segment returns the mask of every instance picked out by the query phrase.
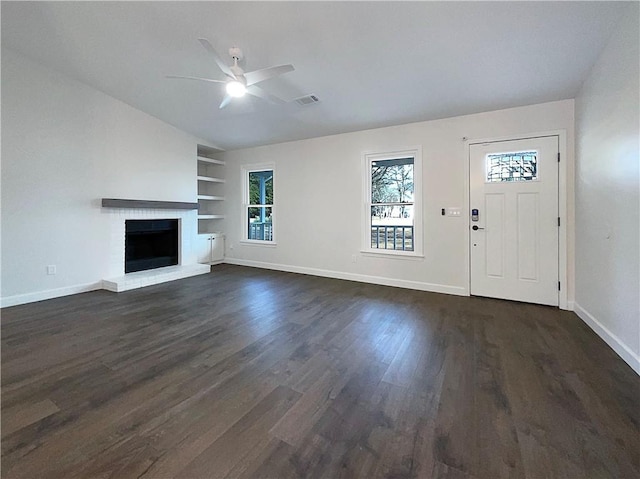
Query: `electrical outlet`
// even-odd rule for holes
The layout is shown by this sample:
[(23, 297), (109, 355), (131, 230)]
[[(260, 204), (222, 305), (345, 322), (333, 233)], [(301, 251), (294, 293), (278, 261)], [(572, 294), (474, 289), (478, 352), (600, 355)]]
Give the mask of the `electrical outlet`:
[(48, 265), (46, 268), (47, 275), (55, 275), (56, 273), (56, 265)]
[(351, 258), (352, 262), (352, 263), (356, 263), (358, 258), (356, 254), (353, 254)]
[(232, 243), (230, 243), (229, 248), (230, 250), (234, 250), (234, 244)]

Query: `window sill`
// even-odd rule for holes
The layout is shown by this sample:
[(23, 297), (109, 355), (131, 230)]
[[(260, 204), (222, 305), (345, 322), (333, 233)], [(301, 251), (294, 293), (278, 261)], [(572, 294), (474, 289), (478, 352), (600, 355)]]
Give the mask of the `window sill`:
[(250, 240), (240, 240), (239, 242), (241, 245), (254, 246), (272, 247), (276, 247), (277, 243), (272, 241)]
[(363, 256), (380, 258), (381, 257), (393, 259), (407, 260), (420, 261), (424, 261), (424, 255), (416, 253), (411, 253), (389, 250), (382, 251), (368, 250), (361, 250), (360, 252)]

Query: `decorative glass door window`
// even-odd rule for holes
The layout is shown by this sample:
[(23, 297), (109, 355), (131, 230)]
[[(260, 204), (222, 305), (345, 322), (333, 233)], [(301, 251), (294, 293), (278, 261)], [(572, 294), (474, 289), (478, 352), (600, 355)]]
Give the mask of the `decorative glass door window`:
[(486, 182), (502, 182), (529, 181), (537, 179), (537, 151), (520, 152), (495, 154), (486, 155), (487, 178)]

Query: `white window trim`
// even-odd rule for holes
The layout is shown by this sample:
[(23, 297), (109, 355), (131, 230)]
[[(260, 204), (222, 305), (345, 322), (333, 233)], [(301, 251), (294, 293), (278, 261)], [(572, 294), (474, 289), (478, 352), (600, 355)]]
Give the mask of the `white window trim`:
[[(241, 195), (242, 193), (241, 202), (242, 207), (241, 218), (242, 218), (241, 227), (240, 243), (255, 246), (265, 246), (272, 247), (276, 245), (277, 224), (276, 221), (276, 169), (274, 163), (262, 163), (260, 164), (249, 164), (241, 166), (241, 174), (242, 182)], [(272, 240), (259, 240), (249, 239), (247, 227), (248, 223), (248, 210), (249, 206), (257, 206), (248, 204), (249, 192), (249, 173), (254, 172), (264, 171), (269, 170), (273, 171), (273, 192), (272, 217)]]
[[(361, 225), (362, 233), (362, 253), (398, 259), (423, 258), (423, 243), (424, 239), (422, 197), (423, 178), (422, 171), (422, 145), (395, 150), (382, 152), (370, 152), (364, 153), (362, 158), (363, 204)], [(371, 162), (399, 158), (414, 157), (414, 251), (404, 251), (371, 248), (371, 219), (370, 215), (371, 201)]]

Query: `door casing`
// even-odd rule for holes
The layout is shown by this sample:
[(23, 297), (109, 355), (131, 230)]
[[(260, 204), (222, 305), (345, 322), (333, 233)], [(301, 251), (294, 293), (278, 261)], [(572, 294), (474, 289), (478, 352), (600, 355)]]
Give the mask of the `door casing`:
[(558, 175), (558, 205), (561, 221), (559, 229), (559, 280), (561, 284), (559, 295), (559, 308), (565, 310), (573, 310), (573, 305), (568, 302), (568, 262), (567, 258), (568, 232), (569, 221), (567, 207), (567, 172), (569, 161), (567, 154), (567, 130), (551, 130), (517, 135), (475, 139), (463, 138), (465, 145), (464, 179), (465, 183), (464, 190), (464, 200), (463, 213), (466, 217), (465, 238), (465, 260), (467, 280), (466, 289), (466, 294), (470, 295), (471, 284), (470, 249), (470, 230), (471, 224), (469, 206), (470, 191), (469, 174), (470, 145), (517, 140), (523, 140), (540, 137), (557, 136), (560, 155)]

